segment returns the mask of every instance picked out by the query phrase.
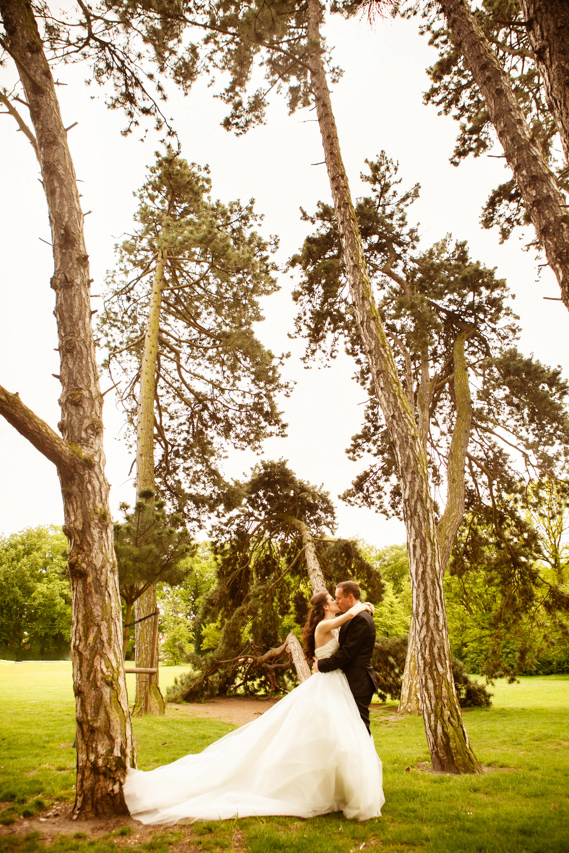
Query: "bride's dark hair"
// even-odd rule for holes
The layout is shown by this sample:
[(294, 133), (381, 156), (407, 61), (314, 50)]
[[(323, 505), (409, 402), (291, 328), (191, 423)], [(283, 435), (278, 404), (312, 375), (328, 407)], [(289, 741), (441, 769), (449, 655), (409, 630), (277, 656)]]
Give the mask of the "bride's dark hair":
[(324, 607), (328, 602), (328, 592), (324, 591), (315, 594), (310, 601), (311, 607), (305, 624), (303, 629), (302, 636), (305, 652), (310, 661), (314, 658), (315, 648), (314, 634), (316, 626), (324, 617)]

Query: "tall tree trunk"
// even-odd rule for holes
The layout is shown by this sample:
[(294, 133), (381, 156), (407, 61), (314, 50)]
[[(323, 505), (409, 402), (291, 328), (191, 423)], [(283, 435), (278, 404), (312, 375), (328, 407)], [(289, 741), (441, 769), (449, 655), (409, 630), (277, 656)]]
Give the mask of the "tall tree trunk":
[(437, 537), (440, 555), (440, 564), (444, 576), (445, 571), (457, 533), (464, 517), (465, 503), (465, 465), (472, 424), (472, 404), (465, 350), (466, 341), (474, 333), (470, 327), (458, 334), (453, 346), (453, 371), (450, 389), (453, 397), (456, 415), (449, 451), (447, 470), (447, 492), (444, 512), (437, 525)]
[(130, 624), (132, 616), (132, 604), (130, 600), (126, 602), (125, 611), (125, 615), (123, 629), (123, 659), (126, 659), (127, 650), (130, 637)]
[(400, 701), (398, 708), (398, 714), (419, 715), (422, 713), (422, 708), (420, 696), (418, 667), (417, 658), (416, 633), (416, 621), (412, 614), (408, 638), (408, 645), (404, 672), (403, 674)]
[[(137, 495), (148, 490), (155, 493), (154, 450), (154, 411), (156, 387), (156, 371), (159, 343), (160, 315), (164, 282), (164, 270), (167, 258), (167, 250), (159, 249), (157, 257), (157, 262), (150, 301), (140, 375), (140, 393), (137, 417)], [(136, 668), (156, 668), (156, 674), (136, 674), (136, 692), (133, 714), (140, 715), (147, 713), (161, 715), (165, 713), (165, 703), (159, 688), (157, 634), (155, 630), (155, 617), (150, 616), (157, 611), (156, 585), (152, 584), (135, 602), (135, 632)], [(150, 515), (153, 511), (152, 501), (144, 501), (145, 509)]]
[(413, 599), (417, 622), (418, 667), (424, 708), (423, 715), (433, 768), (450, 772), (477, 772), (481, 769), (468, 741), (453, 681), (442, 580), (426, 458), (411, 409), (398, 375), (392, 352), (374, 300), (358, 226), (343, 162), (322, 59), (319, 26), (322, 9), (320, 0), (308, 0), (308, 57), (311, 79), (346, 271), (357, 323), (367, 356), (375, 390), (388, 427), (396, 456), (401, 487), (405, 522), (407, 529)]
[(569, 0), (520, 0), (520, 4), (538, 66), (544, 81), (548, 102), (559, 129), (564, 149), (565, 159), (569, 160)]
[(89, 261), (84, 241), (83, 219), (74, 169), (52, 77), (29, 0), (0, 0), (0, 9), (6, 33), (7, 47), (17, 66), (31, 116), (49, 212), (55, 269), (51, 284), (55, 292), (55, 312), (59, 337), (61, 396), (61, 421), (59, 425), (63, 440), (24, 407), (16, 396), (0, 390), (1, 411), (30, 441), (56, 463), (61, 483), (65, 517), (64, 529), (70, 545), (68, 562), (72, 593), (71, 651), (76, 709), (77, 782), (74, 816), (88, 817), (127, 812), (122, 792), (125, 773), (133, 758), (133, 740), (129, 715), (122, 655), (121, 609), (113, 541), (113, 529), (108, 500), (109, 489), (104, 472), (102, 404), (91, 324)]
[[(472, 334), (472, 330), (468, 329), (460, 332), (453, 345), (453, 366), (452, 387), (456, 413), (456, 418), (451, 441), (447, 471), (447, 498), (443, 514), (436, 528), (441, 568), (443, 577), (457, 532), (464, 516), (465, 492), (465, 463), (472, 422), (472, 406), (469, 381), (465, 353), (465, 342)], [(422, 710), (418, 674), (416, 632), (415, 616), (412, 614), (405, 668), (403, 676), (400, 702), (398, 713), (419, 714)]]
[[(462, 55), (483, 97), (491, 119), (521, 194), (523, 200), (549, 264), (557, 277), (564, 303), (569, 309), (569, 221), (565, 199), (554, 175), (548, 167), (537, 145), (533, 142), (530, 130), (512, 89), (510, 78), (504, 71), (484, 34), (478, 25), (466, 0), (438, 0), (445, 15), (452, 38)], [(559, 3), (552, 1), (533, 5), (550, 6), (552, 11)], [(565, 90), (565, 99), (569, 98)]]

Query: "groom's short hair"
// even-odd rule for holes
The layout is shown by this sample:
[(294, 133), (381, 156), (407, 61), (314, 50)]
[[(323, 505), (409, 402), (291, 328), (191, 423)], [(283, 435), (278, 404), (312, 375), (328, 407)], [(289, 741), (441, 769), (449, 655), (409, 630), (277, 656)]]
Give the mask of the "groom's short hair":
[(355, 581), (347, 580), (349, 581), (344, 581), (337, 584), (336, 588), (342, 590), (342, 594), (346, 597), (353, 595), (355, 599), (359, 601), (361, 597), (361, 591), (359, 585)]

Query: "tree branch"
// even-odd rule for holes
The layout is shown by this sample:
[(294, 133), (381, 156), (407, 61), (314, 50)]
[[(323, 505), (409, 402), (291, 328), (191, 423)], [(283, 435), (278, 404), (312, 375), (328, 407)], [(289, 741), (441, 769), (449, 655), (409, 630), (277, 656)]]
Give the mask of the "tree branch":
[(76, 471), (79, 465), (88, 461), (72, 451), (69, 445), (45, 422), (30, 409), (22, 403), (18, 394), (12, 394), (0, 385), (0, 414), (25, 438), (43, 455), (55, 464), (59, 472), (68, 476)]
[(465, 342), (474, 332), (461, 331), (455, 341), (453, 349), (454, 381), (453, 387), (456, 407), (456, 417), (450, 446), (447, 473), (447, 500), (443, 514), (437, 526), (437, 536), (441, 557), (441, 569), (445, 570), (458, 529), (464, 516), (465, 494), (465, 463), (472, 422), (472, 406), (465, 353)]
[(4, 104), (10, 115), (13, 116), (18, 124), (20, 130), (23, 132), (30, 142), (39, 161), (39, 153), (37, 143), (35, 136), (18, 111), (13, 105), (5, 93), (0, 91), (0, 102)]

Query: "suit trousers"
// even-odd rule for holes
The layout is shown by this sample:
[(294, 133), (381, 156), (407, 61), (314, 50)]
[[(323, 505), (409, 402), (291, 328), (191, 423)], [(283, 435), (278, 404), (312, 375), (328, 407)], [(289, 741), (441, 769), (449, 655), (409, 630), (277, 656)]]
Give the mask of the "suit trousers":
[(366, 695), (354, 696), (355, 701), (362, 720), (371, 736), (369, 706), (375, 690), (370, 686), (370, 691)]

